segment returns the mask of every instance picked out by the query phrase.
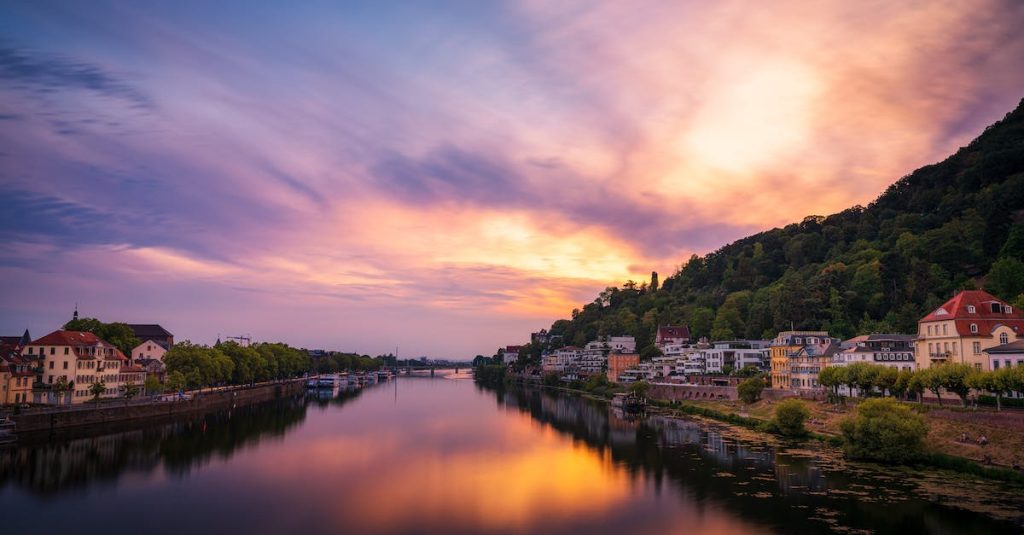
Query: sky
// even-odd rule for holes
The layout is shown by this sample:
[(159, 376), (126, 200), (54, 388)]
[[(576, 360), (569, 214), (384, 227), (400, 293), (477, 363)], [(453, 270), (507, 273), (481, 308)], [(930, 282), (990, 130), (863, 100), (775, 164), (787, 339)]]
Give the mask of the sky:
[(704, 254), (752, 233), (873, 201), (890, 183), (920, 166), (946, 157), (1016, 106), (1024, 93), (1024, 3), (1012, 1), (931, 2), (739, 1), (281, 2), (37, 1), (0, 3), (0, 292), (0, 334), (47, 334), (67, 321), (77, 303), (81, 315), (131, 323), (161, 323), (179, 339), (211, 344), (217, 337), (247, 335), (257, 340), (374, 354), (465, 358), (524, 341), (611, 285), (673, 274), (691, 254)]

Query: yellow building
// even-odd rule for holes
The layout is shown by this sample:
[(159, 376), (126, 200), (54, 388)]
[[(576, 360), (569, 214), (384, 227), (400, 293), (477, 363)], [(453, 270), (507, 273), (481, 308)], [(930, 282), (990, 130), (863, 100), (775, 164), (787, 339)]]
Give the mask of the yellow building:
[(1005, 302), (980, 289), (961, 292), (919, 321), (919, 329), (915, 347), (916, 358), (919, 369), (942, 363), (967, 363), (979, 370), (989, 370), (990, 364), (984, 350), (1024, 338), (1024, 315)]
[(612, 353), (608, 355), (607, 374), (609, 381), (618, 383), (620, 374), (628, 369), (638, 367), (640, 360), (639, 354), (634, 354)]
[[(126, 378), (131, 377), (133, 381), (137, 376), (137, 372), (121, 373), (127, 366), (127, 359), (120, 350), (89, 332), (58, 330), (30, 343), (23, 349), (23, 356), (41, 367), (41, 386), (33, 392), (33, 401), (37, 403), (82, 403), (94, 398), (89, 388), (95, 383), (103, 383), (105, 387), (101, 399), (121, 396)], [(55, 386), (65, 384), (70, 387), (66, 392), (59, 392)]]
[(783, 331), (773, 340), (770, 349), (770, 370), (771, 388), (788, 389), (792, 388), (792, 378), (790, 370), (790, 356), (801, 350), (804, 346), (825, 343), (829, 342), (829, 334), (825, 331)]

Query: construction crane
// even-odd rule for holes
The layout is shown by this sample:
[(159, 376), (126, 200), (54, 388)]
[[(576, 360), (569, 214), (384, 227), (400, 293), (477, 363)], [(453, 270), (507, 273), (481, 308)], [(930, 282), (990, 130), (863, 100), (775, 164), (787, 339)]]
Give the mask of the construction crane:
[(227, 336), (226, 338), (229, 340), (235, 340), (240, 346), (245, 347), (249, 347), (252, 342), (251, 336), (247, 335), (242, 336)]

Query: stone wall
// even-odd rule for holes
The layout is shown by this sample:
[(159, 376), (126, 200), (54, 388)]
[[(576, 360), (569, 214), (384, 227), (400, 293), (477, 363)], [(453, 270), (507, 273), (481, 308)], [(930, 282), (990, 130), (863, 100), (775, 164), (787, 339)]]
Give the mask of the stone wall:
[(193, 399), (185, 401), (138, 401), (106, 402), (94, 407), (84, 406), (64, 407), (24, 413), (12, 417), (16, 423), (16, 432), (21, 433), (59, 430), (83, 426), (99, 425), (141, 419), (159, 418), (184, 414), (209, 412), (267, 401), (298, 393), (304, 389), (304, 381), (299, 380), (196, 394)]
[[(733, 386), (718, 386), (678, 384), (680, 385), (654, 384), (647, 393), (648, 397), (654, 399), (679, 400), (696, 400), (719, 399), (733, 400), (738, 399), (737, 387)], [(801, 392), (790, 390), (786, 390), (765, 388), (762, 392), (761, 399), (778, 400), (791, 397), (801, 397), (805, 399), (818, 399), (824, 395), (817, 392)]]

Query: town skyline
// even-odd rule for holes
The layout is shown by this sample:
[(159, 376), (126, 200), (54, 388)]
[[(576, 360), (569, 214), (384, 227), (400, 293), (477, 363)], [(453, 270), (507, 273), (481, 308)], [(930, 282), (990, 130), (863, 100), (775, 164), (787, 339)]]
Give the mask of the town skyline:
[(0, 219), (0, 272), (8, 299), (0, 306), (1, 334), (49, 333), (71, 318), (72, 309), (104, 321), (163, 324), (182, 338), (211, 344), (219, 334), (371, 354), (466, 358), (517, 341), (590, 301), (606, 286), (672, 274), (686, 259), (755, 232), (870, 202), (899, 177), (951, 154), (1013, 108), (1024, 89), (1022, 7), (995, 1), (963, 6), (848, 6), (840, 2), (784, 3), (765, 13), (731, 1), (710, 6), (609, 5), (447, 4), (435, 7), (255, 6), (243, 21), (217, 5), (198, 8), (40, 2), (0, 7), (0, 170), (8, 214)]

